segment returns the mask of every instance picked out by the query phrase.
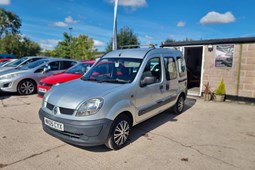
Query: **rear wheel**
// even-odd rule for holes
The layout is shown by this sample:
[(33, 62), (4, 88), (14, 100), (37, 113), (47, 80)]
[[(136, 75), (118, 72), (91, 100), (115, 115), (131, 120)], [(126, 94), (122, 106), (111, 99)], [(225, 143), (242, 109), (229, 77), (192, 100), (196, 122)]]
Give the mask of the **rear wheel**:
[(109, 135), (105, 144), (108, 148), (115, 150), (122, 149), (120, 148), (124, 147), (130, 134), (131, 125), (130, 120), (126, 115), (122, 115), (118, 117), (117, 117), (113, 123), (112, 127), (110, 131)]
[(24, 95), (29, 95), (35, 93), (36, 89), (36, 86), (34, 82), (30, 80), (25, 80), (21, 81), (18, 85), (18, 88), (17, 89), (19, 94)]
[(173, 109), (175, 113), (175, 114), (179, 114), (183, 111), (184, 107), (185, 99), (184, 100), (184, 95), (180, 95)]

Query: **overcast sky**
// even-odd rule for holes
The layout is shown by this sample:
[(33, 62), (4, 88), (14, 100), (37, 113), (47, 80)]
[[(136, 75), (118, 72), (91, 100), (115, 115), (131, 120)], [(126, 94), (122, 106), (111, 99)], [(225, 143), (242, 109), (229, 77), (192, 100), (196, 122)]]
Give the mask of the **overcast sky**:
[[(118, 17), (118, 29), (126, 26), (130, 27), (139, 38), (141, 44), (159, 44), (168, 38), (178, 40), (183, 40), (186, 38), (191, 38), (195, 40), (206, 39), (225, 38), (248, 37), (255, 36), (255, 14), (253, 10), (255, 4), (255, 0), (163, 0), (119, 0)], [(21, 33), (40, 44), (43, 49), (53, 49), (57, 42), (63, 39), (63, 32), (71, 33), (74, 36), (81, 34), (85, 34), (94, 39), (95, 45), (99, 51), (103, 51), (112, 37), (114, 0), (0, 0), (0, 7), (15, 13), (22, 19)], [(72, 28), (71, 32), (69, 28)]]

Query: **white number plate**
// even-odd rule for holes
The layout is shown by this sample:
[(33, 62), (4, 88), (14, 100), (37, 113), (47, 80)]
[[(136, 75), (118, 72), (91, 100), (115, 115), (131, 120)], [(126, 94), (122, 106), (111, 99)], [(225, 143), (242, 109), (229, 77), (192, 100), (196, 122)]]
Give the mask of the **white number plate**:
[(46, 89), (42, 88), (38, 88), (38, 91), (44, 93), (48, 92), (47, 91)]
[(64, 124), (54, 121), (45, 117), (44, 118), (44, 122), (47, 126), (51, 127), (60, 131), (64, 131)]

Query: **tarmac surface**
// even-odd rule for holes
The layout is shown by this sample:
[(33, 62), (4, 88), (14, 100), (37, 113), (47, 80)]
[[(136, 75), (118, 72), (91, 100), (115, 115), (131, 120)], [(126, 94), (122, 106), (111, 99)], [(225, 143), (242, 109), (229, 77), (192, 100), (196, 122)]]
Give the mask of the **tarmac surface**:
[(170, 110), (156, 116), (134, 127), (127, 146), (120, 150), (116, 151), (109, 150), (105, 146), (87, 147), (76, 147), (63, 142), (45, 133), (42, 128), (38, 115), (38, 111), (41, 104), (41, 99), (37, 98), (36, 95), (24, 96), (0, 94), (0, 169), (6, 170), (27, 169), (116, 169), (197, 169), (214, 169), (255, 169), (255, 106), (250, 104), (244, 104), (229, 102), (217, 103), (213, 101), (207, 102), (199, 98), (187, 98), (186, 103), (185, 110), (182, 114), (178, 115), (173, 114)]

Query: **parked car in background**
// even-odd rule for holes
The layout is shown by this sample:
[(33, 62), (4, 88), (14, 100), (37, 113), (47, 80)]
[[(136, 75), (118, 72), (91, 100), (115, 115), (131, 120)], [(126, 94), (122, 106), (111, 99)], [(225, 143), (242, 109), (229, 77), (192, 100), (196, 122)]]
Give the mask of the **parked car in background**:
[(86, 61), (80, 62), (75, 65), (64, 72), (59, 74), (55, 74), (47, 77), (41, 80), (38, 85), (37, 88), (38, 93), (38, 97), (43, 97), (46, 92), (54, 85), (70, 81), (81, 77), (85, 72), (89, 70), (89, 69), (95, 62), (95, 60), (90, 60), (92, 61)]
[(13, 59), (17, 58), (16, 57), (15, 55), (11, 54), (0, 54), (0, 63), (6, 61)]
[(35, 61), (39, 60), (43, 58), (47, 58), (43, 56), (27, 56), (29, 57), (24, 57), (19, 59), (14, 62), (11, 62), (7, 64), (3, 67), (0, 67), (0, 72), (11, 69), (23, 66), (24, 65), (28, 64)]
[(119, 149), (125, 146), (128, 140), (132, 127), (172, 107), (175, 114), (180, 114), (183, 110), (187, 92), (187, 76), (185, 60), (181, 52), (173, 49), (165, 48), (140, 48), (136, 49), (131, 49), (115, 50), (106, 54), (87, 72), (81, 78), (62, 84), (53, 88), (44, 96), (39, 115), (44, 131), (53, 136), (64, 141), (75, 145), (86, 146), (99, 145), (104, 144), (111, 149)]
[(17, 92), (22, 95), (27, 95), (35, 93), (37, 85), (41, 79), (51, 75), (54, 74), (62, 72), (69, 68), (77, 63), (77, 61), (65, 59), (53, 58), (44, 58), (46, 59), (41, 59), (18, 68), (13, 69), (0, 72), (0, 90), (6, 92)]
[(17, 60), (18, 59), (11, 59), (9, 60), (5, 60), (7, 61), (0, 62), (0, 67), (3, 67), (8, 64)]

